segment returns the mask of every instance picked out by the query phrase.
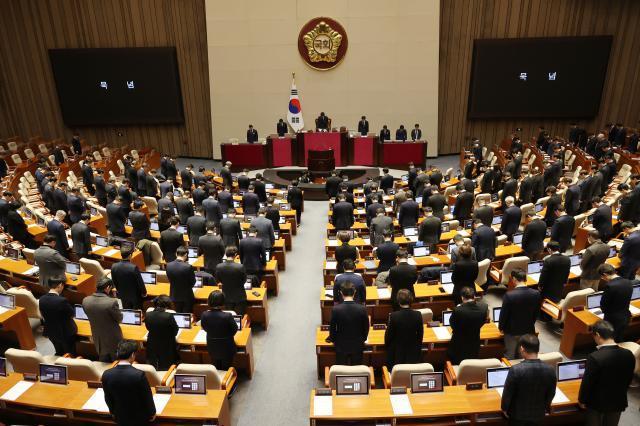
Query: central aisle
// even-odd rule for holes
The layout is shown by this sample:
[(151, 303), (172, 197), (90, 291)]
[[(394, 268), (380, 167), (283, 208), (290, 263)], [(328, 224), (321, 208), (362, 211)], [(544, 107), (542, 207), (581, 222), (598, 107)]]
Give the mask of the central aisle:
[(305, 210), (302, 216), (302, 224), (293, 240), (293, 250), (287, 253), (286, 271), (280, 274), (280, 296), (269, 298), (269, 328), (266, 332), (260, 331), (253, 334), (256, 358), (255, 373), (251, 381), (243, 380), (230, 401), (232, 422), (238, 426), (254, 426), (258, 424), (267, 426), (296, 425), (308, 424), (310, 390), (319, 385), (316, 377), (315, 332), (320, 323), (319, 290), (322, 280), (322, 268), (324, 257), (324, 238), (326, 231), (328, 202), (324, 201), (305, 201)]

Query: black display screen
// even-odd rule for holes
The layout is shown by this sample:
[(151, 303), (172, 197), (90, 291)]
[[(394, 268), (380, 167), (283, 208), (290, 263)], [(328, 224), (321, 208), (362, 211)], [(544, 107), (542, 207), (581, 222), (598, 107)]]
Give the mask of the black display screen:
[(557, 118), (592, 117), (598, 114), (612, 41), (612, 36), (532, 38), (508, 39), (479, 39), (474, 41), (472, 73), (470, 84), (468, 118), (539, 117)]
[(51, 49), (49, 53), (64, 121), (69, 126), (129, 124), (177, 124), (184, 123), (184, 119), (176, 52), (175, 47), (161, 47), (159, 48), (112, 48), (90, 49)]

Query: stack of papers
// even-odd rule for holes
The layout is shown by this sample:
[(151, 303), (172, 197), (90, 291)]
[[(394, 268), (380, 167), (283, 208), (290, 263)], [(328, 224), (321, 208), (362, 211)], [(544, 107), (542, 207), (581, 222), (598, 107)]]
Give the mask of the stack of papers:
[(454, 284), (442, 284), (442, 287), (447, 294), (452, 294), (454, 288)]
[(20, 396), (32, 386), (33, 386), (34, 382), (20, 381), (12, 387), (1, 396), (0, 395), (0, 399), (4, 400), (13, 401), (17, 400)]
[(409, 259), (408, 257), (408, 262), (406, 262), (410, 265), (414, 265), (415, 266), (416, 264), (415, 259), (411, 257)]
[(193, 340), (194, 343), (206, 343), (207, 339), (207, 335), (206, 331), (202, 330), (200, 330), (196, 335)]
[(157, 393), (153, 395), (154, 404), (156, 409), (156, 415), (160, 415), (169, 401), (172, 395), (170, 394), (157, 394)]
[(390, 400), (394, 414), (395, 415), (409, 415), (413, 414), (412, 408), (407, 394), (390, 394)]
[(111, 249), (102, 254), (104, 256), (114, 256), (120, 252), (119, 250), (115, 249)]
[(326, 264), (326, 269), (336, 269), (337, 267), (337, 261), (327, 261)]
[(580, 266), (574, 266), (570, 268), (570, 272), (574, 274), (575, 275), (580, 276), (582, 271)]
[(564, 403), (569, 402), (569, 398), (558, 388), (556, 386), (556, 391), (554, 397), (552, 401), (552, 404)]
[(332, 396), (314, 396), (314, 416), (331, 416), (333, 412), (332, 409)]
[(39, 268), (38, 266), (34, 266), (21, 274), (30, 276), (35, 274), (39, 272)]
[(391, 296), (391, 289), (387, 288), (377, 288), (377, 292), (379, 300), (380, 299), (389, 299)]
[(103, 388), (98, 388), (90, 398), (86, 402), (82, 407), (83, 410), (86, 410), (102, 412), (109, 412), (109, 409), (105, 401), (104, 392)]
[(442, 327), (434, 327), (432, 328), (438, 340), (450, 340), (451, 336), (450, 331), (449, 333), (448, 327), (440, 326)]

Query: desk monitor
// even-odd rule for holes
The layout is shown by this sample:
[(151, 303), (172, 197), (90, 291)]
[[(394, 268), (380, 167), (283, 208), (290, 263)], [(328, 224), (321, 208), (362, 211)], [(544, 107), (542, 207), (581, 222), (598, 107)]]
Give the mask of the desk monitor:
[(190, 329), (192, 325), (191, 322), (191, 314), (185, 313), (173, 313), (174, 318), (178, 327), (182, 329)]
[(408, 183), (408, 178), (409, 178), (408, 174), (405, 174), (401, 176), (401, 181), (406, 183), (407, 181)]
[(198, 247), (190, 246), (188, 248), (188, 257), (189, 259), (193, 259), (198, 258), (198, 253), (199, 249)]
[(201, 276), (196, 276), (195, 279), (196, 280), (195, 283), (194, 288), (202, 288), (203, 286), (203, 277)]
[(99, 213), (97, 209), (98, 208), (92, 207), (90, 209), (90, 215), (93, 216), (97, 216)]
[(283, 216), (282, 215), (279, 219), (278, 223), (281, 224), (285, 224), (286, 222), (286, 218)]
[(444, 310), (446, 311), (442, 311), (442, 324), (447, 327), (450, 326), (450, 319), (453, 313), (453, 311), (449, 310)]
[(6, 358), (2, 357), (0, 357), (0, 376), (5, 377), (7, 376), (6, 365)]
[(132, 251), (135, 249), (135, 245), (133, 242), (125, 240), (122, 240), (120, 246), (121, 250), (127, 250)]
[(640, 284), (634, 284), (633, 287), (631, 300), (635, 301), (640, 299)]
[(491, 226), (492, 225), (501, 225), (502, 221), (502, 216), (494, 216), (492, 220)]
[(575, 266), (579, 266), (581, 262), (582, 258), (582, 255), (580, 254), (575, 254), (570, 256), (570, 263), (572, 267)]
[(543, 204), (539, 203), (535, 204), (535, 212), (538, 213), (544, 209), (544, 208)]
[(441, 232), (444, 233), (450, 232), (450, 225), (452, 225), (448, 222), (446, 222), (441, 224)]
[(155, 222), (150, 222), (150, 230), (157, 231), (159, 231), (159, 226), (158, 222), (157, 222), (153, 221)]
[(536, 274), (541, 272), (543, 266), (543, 262), (541, 261), (535, 261), (533, 262), (529, 262), (527, 266), (527, 274)]
[(132, 224), (129, 218), (128, 217), (126, 224), (128, 226), (132, 226)]
[(373, 270), (377, 269), (377, 266), (375, 261), (373, 257), (366, 257), (364, 261), (364, 265), (366, 270)]
[(250, 276), (248, 276), (244, 284), (244, 289), (247, 290), (251, 290), (253, 287), (253, 278)]
[(74, 315), (75, 319), (82, 320), (88, 320), (88, 317), (85, 312), (81, 304), (77, 304), (75, 305), (74, 306)]
[(418, 235), (416, 227), (406, 227), (408, 228), (403, 228), (403, 235), (406, 237), (411, 237), (416, 236)]
[(370, 374), (365, 374), (363, 375), (340, 375), (336, 376), (336, 395), (367, 395), (369, 391)]
[(233, 317), (237, 327), (237, 329), (239, 332), (242, 328), (242, 315), (233, 315)]
[(453, 272), (451, 271), (440, 271), (440, 280), (441, 284), (448, 284), (452, 283), (452, 276)]
[(155, 273), (147, 272), (141, 272), (142, 279), (145, 285), (146, 284), (153, 285), (157, 284), (157, 277)]
[(46, 222), (44, 218), (44, 217), (37, 216), (36, 219), (36, 221), (38, 225), (43, 227), (46, 226)]
[(15, 309), (15, 295), (7, 294), (0, 294), (0, 307), (2, 307), (10, 310)]
[(422, 257), (429, 256), (430, 254), (430, 250), (429, 246), (420, 246), (416, 245), (413, 249), (413, 256), (416, 257)]
[(65, 262), (65, 269), (66, 273), (75, 275), (79, 275), (81, 272), (80, 264), (75, 262)]
[(174, 378), (175, 383), (175, 387), (174, 389), (176, 394), (193, 394), (202, 395), (206, 394), (206, 377), (203, 375), (196, 375), (176, 374)]
[(499, 199), (499, 194), (497, 193), (492, 193), (491, 196), (491, 202), (497, 202)]
[(187, 227), (183, 225), (179, 225), (177, 228), (177, 231), (183, 235), (187, 233)]
[(443, 392), (444, 381), (443, 378), (443, 372), (434, 372), (430, 373), (410, 373), (411, 393)]
[(473, 220), (471, 219), (465, 219), (464, 222), (464, 229), (471, 230), (473, 227)]
[(6, 257), (10, 258), (14, 260), (18, 260), (20, 251), (17, 249), (13, 247), (7, 246), (5, 251)]
[(609, 246), (609, 251), (608, 258), (612, 258), (616, 256), (617, 254), (617, 250), (615, 246), (611, 246), (610, 248)]
[(102, 247), (106, 247), (109, 245), (108, 238), (106, 237), (101, 236), (97, 236), (96, 239), (96, 245)]
[(269, 190), (270, 189), (275, 189), (274, 184), (270, 183), (265, 183), (265, 189)]
[(587, 308), (589, 309), (593, 309), (600, 308), (601, 304), (601, 300), (603, 293), (604, 292), (597, 292), (587, 296)]
[(142, 312), (139, 310), (125, 309), (121, 309), (122, 316), (123, 316), (122, 320), (122, 324), (135, 325), (142, 325)]
[(417, 196), (419, 197), (415, 197), (415, 202), (421, 205), (422, 203), (423, 197), (421, 196)]
[(492, 311), (492, 321), (495, 323), (499, 323), (501, 310), (503, 308), (499, 307), (494, 307)]
[(45, 383), (58, 384), (63, 385), (67, 385), (68, 382), (67, 377), (67, 366), (47, 364), (42, 364), (42, 362), (39, 366), (39, 374), (40, 382)]
[(233, 201), (233, 207), (237, 209), (238, 208), (240, 207), (240, 202), (238, 201)]
[(506, 380), (510, 367), (501, 367), (497, 368), (488, 368), (486, 371), (486, 378), (487, 388), (489, 389), (501, 387), (504, 387)]
[(453, 215), (454, 215), (455, 211), (455, 206), (450, 206), (450, 214)]
[(517, 233), (513, 235), (513, 243), (516, 245), (521, 245), (522, 243), (523, 237), (523, 233)]
[(575, 380), (582, 379), (585, 371), (586, 365), (586, 359), (580, 359), (582, 360), (577, 360), (561, 362), (557, 363), (557, 377), (558, 381), (562, 381)]

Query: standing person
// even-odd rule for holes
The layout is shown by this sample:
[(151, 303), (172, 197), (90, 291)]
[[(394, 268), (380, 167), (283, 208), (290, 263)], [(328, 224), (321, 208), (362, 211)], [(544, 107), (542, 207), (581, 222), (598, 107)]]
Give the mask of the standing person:
[(55, 250), (56, 241), (56, 237), (48, 234), (44, 236), (43, 245), (34, 251), (34, 257), (36, 266), (39, 268), (39, 284), (44, 287), (48, 286), (50, 281), (54, 278), (65, 277), (66, 263), (66, 259)]
[(422, 344), (424, 329), (421, 313), (410, 308), (411, 303), (413, 299), (411, 294), (408, 290), (404, 289), (398, 292), (397, 296), (397, 300), (400, 310), (390, 313), (387, 328), (385, 332), (385, 346), (387, 353), (387, 367), (391, 370), (395, 364), (419, 363), (422, 359)]
[(355, 303), (366, 304), (366, 286), (363, 278), (361, 274), (355, 272), (355, 262), (351, 259), (345, 259), (343, 263), (343, 273), (337, 274), (334, 280), (333, 295), (334, 304), (342, 303), (342, 297), (341, 288), (344, 283), (348, 282), (352, 284), (355, 289), (354, 299)]
[(64, 220), (66, 216), (65, 212), (59, 209), (56, 213), (55, 218), (51, 220), (47, 223), (47, 228), (48, 234), (52, 235), (56, 237), (56, 242), (55, 249), (64, 257), (68, 259), (69, 257), (69, 246), (66, 234), (66, 225), (64, 224)]
[(470, 246), (466, 245), (461, 245), (457, 251), (458, 255), (456, 261), (452, 263), (452, 281), (454, 285), (452, 294), (456, 305), (462, 302), (460, 294), (461, 288), (468, 287), (474, 288), (479, 272), (478, 262), (474, 259), (472, 259), (472, 250)]
[(601, 240), (604, 242), (608, 241), (613, 231), (612, 226), (612, 212), (611, 207), (601, 201), (600, 197), (595, 196), (592, 200), (592, 205), (595, 210), (593, 214), (592, 226), (599, 232)]
[(547, 245), (546, 249), (548, 254), (543, 260), (543, 264), (538, 283), (541, 293), (542, 301), (546, 298), (558, 304), (562, 298), (564, 286), (568, 282), (568, 278), (570, 274), (571, 262), (569, 257), (561, 253), (559, 244), (555, 241), (550, 241)]
[(224, 218), (220, 221), (220, 234), (226, 247), (232, 246), (239, 247), (240, 242), (243, 238), (242, 230), (240, 222), (236, 217), (236, 213), (235, 209), (231, 208), (228, 212), (228, 217)]
[(585, 425), (590, 426), (616, 426), (619, 421), (621, 414), (628, 406), (627, 391), (633, 378), (635, 365), (635, 358), (630, 351), (617, 345), (614, 339), (614, 327), (606, 321), (602, 320), (592, 326), (592, 334), (598, 349), (587, 356), (586, 366), (579, 390), (578, 401), (581, 407), (587, 410)]
[(247, 307), (247, 297), (244, 285), (247, 280), (247, 274), (243, 264), (234, 262), (237, 252), (236, 247), (231, 246), (226, 249), (224, 261), (216, 266), (215, 272), (215, 276), (225, 297), (226, 305), (226, 309), (232, 310), (241, 315), (245, 314)]
[(480, 330), (486, 321), (488, 314), (488, 307), (486, 303), (482, 302), (476, 302), (474, 289), (470, 287), (463, 287), (460, 292), (462, 303), (454, 308), (450, 320), (450, 325), (452, 330), (450, 343), (447, 350), (447, 357), (454, 365), (458, 365), (464, 360), (478, 358), (480, 347)]
[(234, 337), (237, 331), (237, 326), (232, 314), (223, 311), (225, 304), (225, 297), (222, 291), (216, 290), (209, 295), (208, 300), (209, 309), (201, 314), (201, 324), (202, 328), (207, 334), (207, 347), (212, 364), (219, 370), (227, 370), (232, 366), (233, 358), (237, 351)]
[(326, 340), (328, 342), (333, 342), (335, 347), (337, 365), (360, 365), (363, 361), (364, 344), (368, 336), (369, 328), (369, 319), (365, 306), (354, 302), (355, 287), (348, 282), (343, 285), (341, 290), (343, 298), (343, 303), (336, 305), (332, 308), (330, 324), (329, 335)]
[(364, 114), (358, 124), (358, 131), (361, 135), (362, 136), (367, 136), (367, 135), (369, 131), (369, 123)]
[[(186, 223), (189, 236), (189, 245), (194, 246), (198, 246), (199, 239), (206, 234), (207, 230), (207, 221), (203, 214), (203, 206), (198, 206), (195, 210), (195, 215), (188, 217)], [(216, 225), (212, 223), (214, 226)]]
[(239, 250), (240, 261), (245, 267), (248, 274), (254, 275), (261, 277), (263, 271), (266, 264), (266, 252), (261, 239), (257, 237), (257, 229), (251, 225), (248, 232), (248, 236), (240, 241)]
[(176, 258), (166, 265), (166, 272), (170, 287), (170, 296), (176, 308), (176, 312), (187, 313), (191, 313), (195, 299), (193, 288), (196, 282), (194, 269), (188, 262), (188, 249), (181, 245), (176, 251)]
[(527, 276), (526, 272), (520, 269), (514, 269), (511, 274), (511, 279), (516, 288), (506, 293), (503, 300), (499, 323), (499, 329), (504, 333), (505, 351), (505, 357), (509, 359), (516, 359), (519, 354), (518, 347), (518, 342), (523, 335), (535, 333), (535, 323), (540, 310), (541, 300), (539, 291), (526, 286)]
[(598, 267), (603, 264), (604, 264), (609, 254), (609, 248), (607, 244), (603, 243), (600, 239), (600, 234), (596, 229), (589, 232), (587, 239), (589, 245), (584, 252), (582, 258), (580, 266), (582, 273), (581, 272), (580, 289), (591, 288), (595, 291), (598, 291), (600, 280), (600, 276), (598, 272)]
[(383, 233), (383, 242), (374, 249), (375, 257), (379, 260), (377, 273), (386, 272), (395, 264), (398, 250), (399, 250), (400, 246), (392, 240), (393, 236), (391, 232), (387, 231)]
[(50, 279), (48, 284), (49, 292), (40, 297), (38, 301), (44, 324), (44, 336), (48, 337), (55, 349), (56, 356), (62, 356), (68, 353), (72, 354), (76, 354), (75, 345), (77, 337), (77, 327), (74, 321), (74, 310), (70, 303), (61, 294), (64, 289), (66, 278), (62, 277)]
[(482, 223), (481, 219), (474, 219), (474, 232), (472, 236), (472, 243), (476, 253), (477, 260), (480, 261), (487, 259), (493, 260), (495, 257), (495, 252), (497, 244), (497, 237), (494, 229)]
[(417, 280), (417, 269), (415, 265), (408, 265), (408, 255), (406, 250), (401, 249), (397, 251), (397, 264), (389, 269), (388, 279), (391, 286), (391, 298), (394, 311), (399, 309), (400, 307), (397, 302), (397, 294), (400, 289), (407, 289), (413, 297), (415, 295), (414, 286)]
[(176, 259), (176, 251), (185, 245), (183, 234), (176, 229), (180, 226), (180, 219), (176, 216), (172, 216), (169, 222), (171, 227), (161, 232), (159, 241), (159, 245), (165, 260), (168, 264)]
[[(375, 212), (376, 216), (372, 218), (369, 227), (370, 239), (372, 246), (377, 247), (384, 243), (384, 235), (388, 233), (392, 236), (394, 227), (393, 224), (393, 219), (385, 214), (384, 207), (378, 207)], [(371, 204), (371, 208), (375, 204)], [(395, 261), (395, 254), (394, 259)]]
[(550, 412), (552, 401), (556, 391), (556, 375), (553, 367), (544, 363), (538, 357), (540, 342), (534, 333), (521, 336), (518, 342), (518, 351), (524, 360), (510, 368), (506, 379), (501, 401), (501, 408), (510, 425), (532, 426), (542, 424), (546, 413)]
[(601, 278), (606, 284), (604, 288), (601, 300), (601, 309), (604, 315), (604, 320), (613, 325), (615, 333), (614, 336), (616, 342), (620, 342), (624, 341), (624, 335), (631, 316), (629, 309), (633, 289), (631, 281), (618, 275), (616, 269), (611, 265), (606, 263), (600, 265), (597, 270)]
[(179, 329), (173, 314), (171, 299), (165, 295), (161, 295), (153, 299), (153, 309), (146, 312), (144, 322), (148, 332), (146, 347), (147, 363), (152, 365), (159, 371), (167, 371), (171, 365), (179, 363), (179, 357), (177, 349), (176, 339)]
[(221, 236), (217, 234), (216, 226), (212, 223), (208, 223), (207, 226), (207, 233), (198, 239), (199, 254), (204, 256), (204, 270), (215, 276), (216, 266), (221, 263), (225, 254), (225, 247)]
[(277, 133), (279, 137), (284, 137), (285, 135), (288, 131), (287, 123), (285, 123), (283, 119), (279, 119), (278, 123), (277, 124)]
[(91, 242), (90, 229), (88, 225), (91, 217), (86, 213), (82, 213), (80, 221), (71, 226), (71, 237), (73, 244), (73, 250), (79, 258), (88, 258), (92, 250)]
[(522, 218), (522, 213), (521, 208), (515, 205), (513, 196), (509, 196), (505, 198), (505, 203), (506, 207), (504, 211), (500, 228), (500, 232), (505, 235), (507, 235), (508, 240), (511, 241), (513, 240), (513, 235), (518, 231)]
[(146, 204), (141, 200), (138, 199), (133, 202), (133, 210), (129, 213), (128, 217), (132, 227), (131, 235), (136, 242), (142, 239), (150, 239), (150, 221), (148, 217), (142, 210)]
[(522, 248), (526, 256), (528, 256), (532, 261), (539, 259), (544, 249), (544, 240), (546, 237), (546, 229), (547, 231), (546, 223), (538, 216), (531, 212), (528, 215), (529, 222), (525, 225), (522, 240)]
[(304, 203), (303, 192), (298, 186), (299, 184), (297, 180), (293, 180), (291, 183), (291, 187), (288, 189), (287, 196), (287, 201), (291, 206), (292, 209), (296, 211), (296, 220), (297, 226), (300, 226), (301, 220), (301, 215), (303, 208)]
[(575, 221), (574, 217), (567, 214), (564, 207), (560, 205), (556, 209), (556, 219), (551, 229), (551, 233), (550, 235), (551, 241), (557, 241), (560, 247), (560, 251), (564, 253), (571, 247), (573, 234), (575, 226)]
[(123, 335), (120, 326), (123, 317), (118, 305), (117, 299), (111, 296), (114, 288), (112, 280), (106, 277), (98, 280), (96, 292), (92, 295), (85, 297), (82, 303), (82, 305), (90, 324), (92, 339), (94, 343), (101, 362), (113, 362), (116, 358), (116, 352), (118, 345), (123, 339)]
[(619, 256), (621, 260), (620, 274), (626, 278), (634, 279), (636, 272), (640, 266), (640, 231), (636, 230), (624, 238), (624, 242), (620, 250)]
[(112, 415), (119, 426), (127, 426), (148, 425), (152, 423), (155, 418), (156, 410), (150, 386), (144, 372), (132, 366), (135, 360), (135, 355), (139, 345), (132, 341), (122, 341), (117, 348), (118, 365), (104, 372), (101, 379), (104, 392), (104, 399)]
[(119, 298), (122, 302), (123, 309), (142, 309), (143, 301), (147, 295), (147, 291), (138, 266), (131, 262), (131, 256), (134, 250), (132, 246), (121, 246), (120, 252), (122, 260), (112, 265), (111, 276)]

